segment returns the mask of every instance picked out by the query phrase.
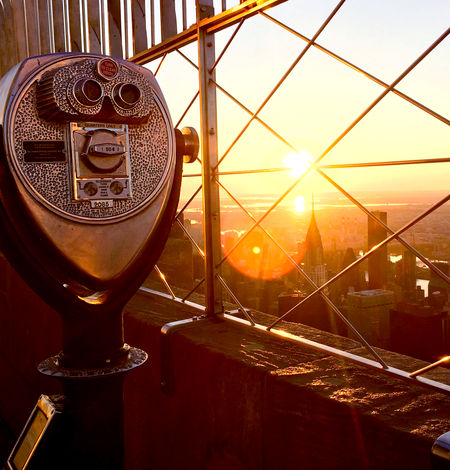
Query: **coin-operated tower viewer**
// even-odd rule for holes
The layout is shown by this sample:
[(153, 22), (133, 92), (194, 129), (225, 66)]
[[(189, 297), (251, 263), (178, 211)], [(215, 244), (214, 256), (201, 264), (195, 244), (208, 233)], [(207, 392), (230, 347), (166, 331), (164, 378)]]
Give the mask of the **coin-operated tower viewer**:
[(62, 380), (64, 395), (58, 398), (42, 396), (33, 411), (6, 464), (7, 469), (123, 469), (123, 423), (122, 382), (125, 373), (146, 361), (146, 353), (123, 342), (122, 308), (141, 284), (154, 265), (167, 239), (178, 202), (183, 158), (192, 159), (198, 151), (198, 137), (192, 129), (174, 130), (161, 89), (150, 71), (129, 62), (98, 55), (73, 53), (49, 55), (27, 59), (8, 72), (0, 83), (0, 200), (1, 248), (13, 266), (41, 297), (61, 314), (63, 323), (63, 351), (39, 364), (39, 371)]

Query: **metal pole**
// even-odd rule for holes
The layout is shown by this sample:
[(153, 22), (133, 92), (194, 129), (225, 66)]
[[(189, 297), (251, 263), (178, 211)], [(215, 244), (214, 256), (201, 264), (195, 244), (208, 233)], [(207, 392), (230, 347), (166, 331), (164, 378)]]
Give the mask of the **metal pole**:
[(214, 15), (213, 0), (197, 0), (197, 14), (200, 94), (201, 140), (202, 156), (203, 209), (204, 250), (205, 254), (205, 290), (206, 312), (210, 315), (223, 312), (221, 293), (221, 287), (217, 275), (221, 255), (220, 234), (220, 213), (219, 190), (215, 175), (218, 164), (217, 123), (216, 91), (215, 86), (210, 79), (215, 80), (215, 72), (213, 68), (215, 61), (215, 39), (213, 34), (208, 34), (199, 26), (202, 20)]
[(147, 357), (146, 353), (136, 348), (132, 348), (124, 343), (122, 311), (118, 310), (110, 313), (107, 320), (101, 315), (94, 315), (83, 312), (63, 312), (63, 348), (62, 352), (43, 361), (38, 368), (41, 373), (61, 380), (64, 396), (64, 424), (61, 422), (59, 434), (55, 438), (56, 445), (44, 466), (32, 467), (53, 470), (62, 468), (69, 470), (124, 470), (123, 387), (123, 381), (126, 373), (144, 363)]

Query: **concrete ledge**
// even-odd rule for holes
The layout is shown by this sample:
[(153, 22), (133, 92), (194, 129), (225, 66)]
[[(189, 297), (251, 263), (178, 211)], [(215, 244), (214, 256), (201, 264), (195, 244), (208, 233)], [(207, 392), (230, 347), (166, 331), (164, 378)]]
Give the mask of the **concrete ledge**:
[[(231, 322), (205, 320), (173, 334), (170, 340), (170, 366), (173, 372), (175, 394), (170, 398), (159, 390), (160, 366), (160, 327), (165, 323), (197, 313), (152, 296), (138, 294), (127, 306), (126, 323), (127, 340), (150, 352), (150, 364), (130, 375), (127, 386), (127, 415), (130, 425), (127, 444), (131, 469), (148, 468), (141, 462), (152, 462), (152, 468), (215, 469), (428, 469), (430, 448), (435, 439), (450, 428), (450, 398), (352, 364), (348, 364), (319, 352), (283, 341)], [(359, 343), (329, 335), (301, 325), (284, 325), (311, 339), (319, 339), (355, 352), (360, 347)], [(394, 358), (398, 366), (410, 371), (421, 366), (421, 361), (384, 352)], [(436, 373), (447, 381), (450, 377), (450, 370), (444, 369)]]
[[(150, 357), (149, 362), (129, 374), (125, 382), (125, 425), (127, 468), (131, 470), (152, 469), (214, 470), (383, 469), (428, 469), (431, 445), (438, 436), (450, 429), (450, 398), (339, 360), (317, 351), (281, 340), (229, 321), (203, 320), (170, 336), (169, 345), (164, 355), (173, 377), (173, 396), (165, 395), (161, 389), (161, 328), (164, 324), (198, 314), (195, 310), (139, 292), (127, 305), (125, 313), (125, 335), (127, 343), (146, 350)], [(37, 363), (60, 350), (60, 318), (29, 289), (4, 260), (0, 258), (0, 293), (3, 310), (0, 320), (0, 416), (2, 443), (7, 450), (20, 431), (39, 394), (57, 392), (58, 382), (39, 375), (36, 370)], [(281, 327), (297, 334), (354, 352), (360, 351), (359, 343), (327, 334), (299, 325), (283, 323)], [(380, 352), (389, 357), (389, 363), (406, 370), (416, 370), (423, 362), (392, 353)], [(442, 369), (429, 374), (433, 378), (450, 383), (449, 369)], [(263, 314), (257, 314), (257, 322), (268, 324), (270, 319)], [(9, 426), (11, 433), (3, 432)]]

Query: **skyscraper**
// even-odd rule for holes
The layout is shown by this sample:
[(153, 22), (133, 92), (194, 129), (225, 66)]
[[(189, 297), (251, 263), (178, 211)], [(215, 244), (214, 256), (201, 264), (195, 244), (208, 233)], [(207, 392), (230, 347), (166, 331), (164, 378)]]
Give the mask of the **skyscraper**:
[[(361, 275), (358, 264), (340, 278), (339, 282), (340, 292), (345, 295), (349, 292), (353, 292), (361, 290)], [(341, 266), (341, 271), (357, 260), (353, 248), (347, 248)]]
[(408, 250), (405, 250), (403, 254), (401, 262), (402, 272), (402, 277), (401, 281), (403, 293), (404, 298), (410, 298), (414, 296), (416, 289), (416, 258), (415, 254)]
[(327, 274), (326, 265), (324, 264), (323, 247), (321, 237), (316, 220), (314, 210), (314, 200), (312, 203), (312, 211), (310, 224), (307, 233), (305, 241), (305, 254), (303, 259), (305, 271), (315, 284), (319, 286), (323, 284), (327, 281)]
[[(347, 294), (346, 307), (347, 317), (354, 327), (373, 345), (386, 348), (389, 346), (390, 330), (390, 311), (394, 305), (394, 292), (380, 289), (372, 289)], [(349, 330), (349, 337), (356, 338), (353, 332)]]
[[(385, 289), (387, 282), (387, 246), (386, 244), (368, 257), (368, 275), (369, 279), (368, 285), (369, 289)], [(369, 250), (384, 240), (387, 235), (386, 229), (381, 225), (370, 217), (368, 217), (368, 248)], [(385, 224), (387, 223), (387, 212), (375, 211), (372, 213)]]

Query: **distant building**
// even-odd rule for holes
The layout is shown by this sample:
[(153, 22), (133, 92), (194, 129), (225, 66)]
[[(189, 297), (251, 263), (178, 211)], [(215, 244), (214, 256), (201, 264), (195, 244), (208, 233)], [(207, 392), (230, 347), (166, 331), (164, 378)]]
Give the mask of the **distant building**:
[[(194, 265), (193, 246), (180, 226), (177, 222), (172, 225), (171, 232), (164, 249), (157, 263), (157, 265), (163, 273), (169, 285), (178, 287), (190, 290), (193, 286), (194, 276)], [(186, 227), (183, 214), (180, 214), (179, 219), (182, 224)]]
[[(387, 281), (388, 261), (387, 248), (386, 244), (368, 257), (368, 285), (369, 289), (386, 289)], [(387, 236), (387, 232), (384, 227), (370, 217), (368, 217), (368, 248), (369, 250), (384, 240)], [(372, 213), (385, 224), (387, 223), (387, 212), (375, 211)]]
[(314, 204), (313, 202), (311, 218), (304, 245), (305, 251), (303, 260), (305, 272), (317, 286), (320, 286), (327, 281), (327, 270), (324, 262), (323, 247), (320, 233), (317, 224), (314, 211)]
[[(317, 328), (321, 330), (343, 335), (345, 332), (345, 325), (334, 312), (330, 311), (329, 307), (321, 295), (317, 294), (299, 307), (294, 308), (292, 312), (286, 317), (286, 321), (296, 322)], [(328, 279), (328, 274), (326, 265), (324, 261), (323, 245), (320, 233), (315, 216), (313, 203), (310, 223), (307, 233), (305, 241), (298, 244), (298, 256), (300, 260), (303, 254), (303, 268), (305, 272), (317, 286), (323, 285)], [(307, 281), (300, 277), (300, 286), (303, 286), (298, 291), (289, 293), (283, 293), (278, 296), (278, 315), (281, 316), (288, 311), (305, 298), (313, 291), (313, 287)]]
[(299, 307), (294, 307), (300, 302), (306, 298), (306, 294), (301, 292), (283, 293), (278, 296), (278, 316), (281, 316), (292, 308), (292, 312), (286, 316), (286, 321), (304, 324), (321, 330), (341, 335), (345, 335), (345, 325), (339, 317), (332, 311), (331, 312), (322, 296), (318, 294), (314, 296)]
[(423, 302), (399, 302), (394, 309), (391, 310), (391, 334), (390, 349), (397, 352), (427, 361), (433, 362), (450, 353), (450, 338), (448, 313), (443, 306), (443, 300), (440, 302), (438, 296), (430, 302), (436, 305), (426, 304)]
[(261, 283), (261, 286), (259, 290), (259, 310), (273, 315), (277, 315), (279, 308), (278, 299), (280, 294), (284, 289), (284, 283), (283, 279), (275, 279), (271, 280), (267, 280)]
[[(450, 292), (450, 287), (448, 283), (434, 272), (435, 271), (431, 271), (431, 276), (430, 281), (428, 289), (428, 296), (435, 292), (440, 292), (446, 295), (446, 301), (449, 302)], [(449, 274), (449, 262), (435, 262), (434, 265), (443, 273), (448, 276)]]
[[(352, 268), (345, 274), (339, 279), (339, 285), (341, 294), (345, 295), (350, 292), (350, 293), (361, 290), (362, 284), (361, 273), (358, 264)], [(341, 270), (343, 270), (357, 260), (353, 248), (347, 248), (342, 261)]]
[[(345, 308), (348, 319), (352, 324), (370, 344), (380, 347), (385, 348), (389, 347), (390, 329), (390, 311), (394, 306), (394, 292), (381, 289), (372, 289), (347, 294)], [(356, 338), (356, 336), (349, 328), (348, 336), (352, 338)]]
[(412, 293), (416, 290), (416, 255), (408, 250), (403, 253), (401, 262), (402, 274), (401, 278), (401, 282), (402, 288), (405, 294)]

